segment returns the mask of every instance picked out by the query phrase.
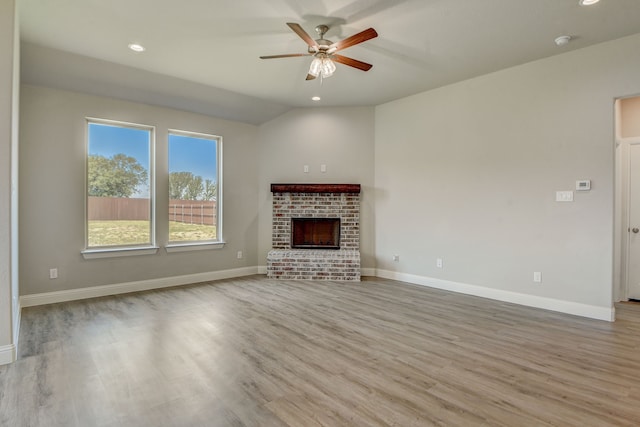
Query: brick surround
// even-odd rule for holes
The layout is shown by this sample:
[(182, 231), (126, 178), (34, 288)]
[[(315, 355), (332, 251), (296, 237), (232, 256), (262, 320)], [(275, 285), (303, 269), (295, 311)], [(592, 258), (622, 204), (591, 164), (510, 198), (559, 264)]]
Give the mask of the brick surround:
[[(270, 278), (317, 280), (343, 280), (360, 281), (359, 227), (360, 201), (360, 185), (349, 184), (327, 185), (324, 189), (322, 184), (272, 184), (273, 201), (272, 248), (267, 257), (267, 273)], [(340, 241), (340, 250), (291, 249), (291, 218), (341, 218)], [(289, 189), (303, 192), (287, 192)]]

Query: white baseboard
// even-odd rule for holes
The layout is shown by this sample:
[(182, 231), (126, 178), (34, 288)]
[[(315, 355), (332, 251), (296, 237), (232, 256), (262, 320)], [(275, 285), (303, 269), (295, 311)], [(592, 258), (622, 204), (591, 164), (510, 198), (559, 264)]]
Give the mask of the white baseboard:
[(5, 346), (0, 346), (0, 365), (10, 364), (17, 360), (17, 352), (19, 335), (21, 316), (21, 307), (18, 302), (17, 315), (13, 324), (14, 328), (12, 334), (13, 343)]
[(444, 290), (471, 295), (543, 309), (611, 322), (615, 320), (615, 308), (596, 306), (544, 297), (490, 288), (415, 275), (384, 270), (376, 270), (376, 276)]
[(184, 285), (202, 282), (232, 278), (258, 274), (258, 267), (245, 267), (241, 268), (185, 275), (131, 282), (67, 290), (36, 294), (26, 295), (20, 296), (20, 303), (22, 307), (28, 307), (84, 299), (105, 296), (141, 291)]
[(17, 308), (17, 315), (16, 320), (14, 325), (13, 338), (13, 342), (16, 349), (16, 359), (18, 355), (17, 353), (19, 338), (20, 327), (21, 321), (21, 311), (22, 307), (19, 300), (18, 299)]
[(0, 346), (0, 365), (4, 365), (12, 363), (16, 361), (17, 357), (16, 346), (13, 344), (9, 344), (11, 345)]
[[(461, 283), (415, 275), (371, 268), (363, 268), (361, 272), (362, 276), (375, 276), (455, 292), (533, 307), (601, 320), (610, 321), (615, 321), (615, 307), (603, 307), (508, 291)], [(267, 274), (267, 266), (257, 266), (226, 270), (123, 283), (20, 296), (20, 307), (28, 307), (76, 300), (170, 287), (258, 274)], [(0, 347), (0, 364), (14, 362), (16, 355), (16, 345)]]

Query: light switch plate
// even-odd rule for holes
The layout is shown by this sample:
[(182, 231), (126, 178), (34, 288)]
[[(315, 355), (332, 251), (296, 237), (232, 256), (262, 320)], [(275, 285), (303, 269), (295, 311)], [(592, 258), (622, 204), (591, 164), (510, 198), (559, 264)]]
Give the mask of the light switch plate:
[(556, 191), (556, 201), (559, 202), (573, 202), (573, 191)]

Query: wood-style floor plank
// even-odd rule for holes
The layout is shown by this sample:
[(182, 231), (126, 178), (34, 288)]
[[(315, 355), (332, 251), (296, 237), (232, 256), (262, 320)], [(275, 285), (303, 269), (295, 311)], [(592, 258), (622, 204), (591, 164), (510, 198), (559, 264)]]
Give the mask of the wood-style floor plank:
[(370, 277), (360, 283), (269, 280), (263, 276), (252, 277), (23, 309), (18, 362), (0, 368), (0, 425), (5, 426), (524, 426), (640, 426), (640, 304), (617, 304), (617, 321), (613, 324)]

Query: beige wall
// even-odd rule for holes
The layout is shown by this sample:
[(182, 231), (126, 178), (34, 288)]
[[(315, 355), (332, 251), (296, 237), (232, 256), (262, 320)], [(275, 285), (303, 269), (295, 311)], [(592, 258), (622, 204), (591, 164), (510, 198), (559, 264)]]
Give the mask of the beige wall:
[[(257, 207), (257, 127), (187, 112), (42, 87), (24, 85), (21, 98), (20, 186), (20, 258), (21, 294), (25, 295), (218, 271), (257, 265), (256, 239), (258, 226)], [(84, 245), (84, 206), (85, 120), (87, 116), (156, 126), (157, 204), (160, 207), (168, 203), (167, 132), (169, 128), (219, 135), (223, 137), (224, 178), (223, 235), (228, 244), (223, 249), (167, 254), (163, 248), (155, 255), (86, 260), (80, 255)], [(159, 207), (157, 219), (157, 240), (162, 247), (168, 240), (168, 213)], [(59, 268), (59, 279), (48, 279), (49, 268)], [(244, 259), (236, 259), (236, 251), (243, 251)]]
[[(605, 308), (612, 306), (614, 127), (614, 98), (640, 92), (640, 56), (629, 54), (640, 50), (640, 36), (633, 36), (527, 64), (392, 102), (376, 108), (375, 184), (377, 194), (376, 203), (375, 250), (378, 269), (382, 271), (402, 273), (468, 289), (477, 286), (501, 296), (516, 294), (537, 297), (536, 301), (556, 300)], [(556, 190), (572, 190), (579, 179), (592, 179), (592, 191), (576, 193), (573, 203), (554, 202)], [(542, 272), (542, 283), (532, 283), (533, 271)], [(443, 257), (444, 269), (436, 268), (436, 257)], [(400, 262), (392, 262), (392, 254), (400, 254)]]
[[(259, 262), (262, 266), (266, 265), (266, 256), (271, 247), (272, 196), (270, 190), (270, 183), (352, 183), (361, 184), (361, 226), (360, 235), (361, 267), (366, 268), (374, 268), (374, 217), (373, 206), (375, 198), (375, 189), (373, 185), (373, 176), (374, 111), (373, 107), (343, 108), (303, 108), (294, 110), (260, 126), (259, 161), (259, 217), (260, 223), (258, 245)], [(327, 165), (327, 172), (322, 174), (320, 170), (322, 164)], [(303, 165), (309, 165), (309, 173), (303, 173)]]

